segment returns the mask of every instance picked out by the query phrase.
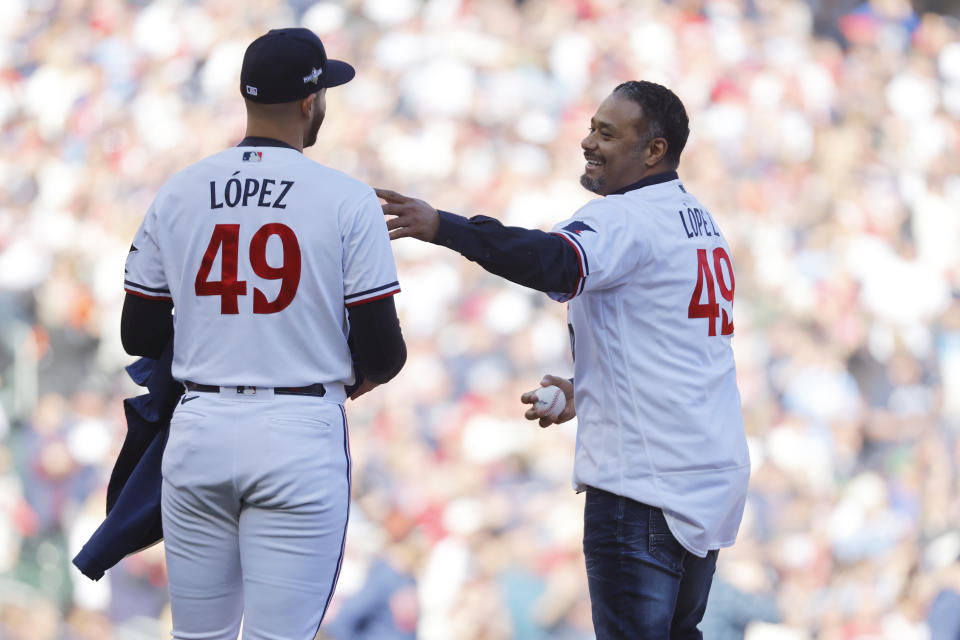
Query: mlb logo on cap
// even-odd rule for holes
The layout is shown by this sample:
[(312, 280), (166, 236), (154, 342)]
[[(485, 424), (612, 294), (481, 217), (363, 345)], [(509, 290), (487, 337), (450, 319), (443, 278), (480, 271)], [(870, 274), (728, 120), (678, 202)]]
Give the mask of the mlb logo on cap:
[(262, 151), (243, 151), (242, 161), (247, 162), (260, 162), (262, 159)]

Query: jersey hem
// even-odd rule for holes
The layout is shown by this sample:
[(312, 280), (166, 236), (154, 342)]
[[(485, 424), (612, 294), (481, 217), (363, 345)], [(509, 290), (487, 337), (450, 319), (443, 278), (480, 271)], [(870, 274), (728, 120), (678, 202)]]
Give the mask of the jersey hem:
[(735, 543), (736, 537), (731, 540), (727, 540), (715, 543), (717, 546), (706, 549), (700, 549), (689, 543), (683, 536), (678, 534), (672, 523), (673, 516), (661, 508), (664, 514), (666, 522), (671, 533), (681, 545), (689, 552), (698, 557), (703, 558), (708, 554), (710, 550), (732, 547)]

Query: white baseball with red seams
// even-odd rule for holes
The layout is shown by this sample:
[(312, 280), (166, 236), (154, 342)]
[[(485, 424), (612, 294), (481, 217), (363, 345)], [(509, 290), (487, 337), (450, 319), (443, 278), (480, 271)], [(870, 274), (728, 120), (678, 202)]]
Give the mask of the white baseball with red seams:
[(566, 404), (566, 398), (563, 390), (553, 384), (548, 386), (542, 387), (536, 390), (537, 400), (534, 407), (538, 410), (544, 410), (544, 416), (553, 418), (557, 417), (563, 410)]

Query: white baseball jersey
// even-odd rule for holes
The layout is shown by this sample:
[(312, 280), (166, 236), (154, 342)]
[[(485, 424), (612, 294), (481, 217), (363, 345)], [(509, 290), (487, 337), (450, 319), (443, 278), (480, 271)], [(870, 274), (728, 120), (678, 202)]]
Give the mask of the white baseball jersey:
[(575, 393), (578, 427), (573, 484), (579, 492), (590, 486), (662, 508), (672, 533), (687, 550), (699, 556), (734, 543), (744, 509), (749, 475), (749, 462), (731, 344), (735, 280), (729, 248), (712, 216), (676, 179), (592, 201), (553, 229), (575, 247), (581, 260), (581, 279), (568, 307), (574, 353)]
[(369, 186), (309, 159), (291, 147), (234, 147), (205, 159), (176, 174), (160, 190), (135, 237), (126, 265), (125, 290), (132, 295), (173, 300), (175, 308), (174, 378), (212, 385), (291, 386), (353, 382), (345, 307), (392, 295), (399, 291), (396, 269), (379, 201)]

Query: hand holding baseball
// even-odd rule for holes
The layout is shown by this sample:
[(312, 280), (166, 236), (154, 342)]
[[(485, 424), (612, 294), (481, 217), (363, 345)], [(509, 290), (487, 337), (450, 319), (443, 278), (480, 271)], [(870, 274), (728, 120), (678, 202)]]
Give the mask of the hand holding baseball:
[(425, 201), (409, 197), (390, 190), (377, 188), (375, 192), (378, 197), (386, 202), (382, 206), (384, 215), (396, 216), (386, 222), (392, 240), (405, 237), (413, 237), (426, 242), (431, 242), (436, 238), (439, 225), (439, 216), (436, 210)]
[[(573, 394), (573, 385), (569, 379), (546, 374), (540, 382), (540, 388), (522, 394), (521, 403), (533, 405), (525, 411), (524, 417), (529, 420), (539, 420), (540, 427), (546, 427), (554, 424), (558, 424), (568, 421), (576, 415)], [(551, 387), (559, 388), (563, 396), (559, 401), (563, 403), (558, 412), (557, 403), (554, 399), (555, 390)]]

